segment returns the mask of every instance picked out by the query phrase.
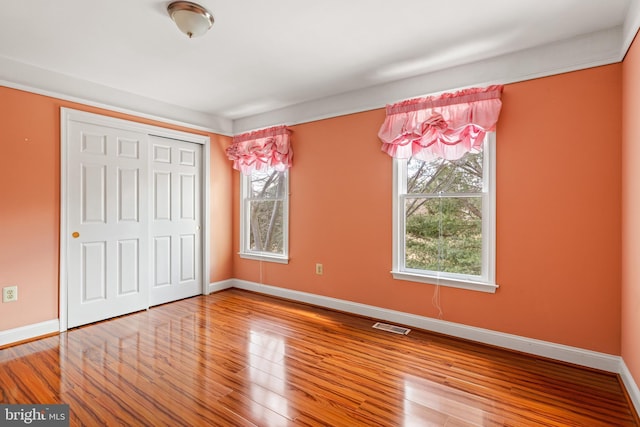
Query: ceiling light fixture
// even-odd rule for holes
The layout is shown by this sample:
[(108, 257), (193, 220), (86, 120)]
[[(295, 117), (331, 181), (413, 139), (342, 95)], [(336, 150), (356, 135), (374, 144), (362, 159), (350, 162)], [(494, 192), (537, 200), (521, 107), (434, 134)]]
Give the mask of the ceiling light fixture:
[(187, 1), (174, 1), (168, 5), (167, 10), (170, 16), (180, 30), (190, 38), (200, 36), (206, 33), (212, 26), (214, 22), (213, 15), (203, 7), (195, 3)]

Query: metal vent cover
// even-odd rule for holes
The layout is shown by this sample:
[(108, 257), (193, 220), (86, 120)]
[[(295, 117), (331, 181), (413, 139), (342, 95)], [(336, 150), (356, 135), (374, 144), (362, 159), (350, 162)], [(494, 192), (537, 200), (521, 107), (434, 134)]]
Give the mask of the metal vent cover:
[(403, 335), (407, 335), (410, 331), (410, 329), (404, 327), (383, 323), (378, 322), (373, 325), (373, 328), (390, 332)]

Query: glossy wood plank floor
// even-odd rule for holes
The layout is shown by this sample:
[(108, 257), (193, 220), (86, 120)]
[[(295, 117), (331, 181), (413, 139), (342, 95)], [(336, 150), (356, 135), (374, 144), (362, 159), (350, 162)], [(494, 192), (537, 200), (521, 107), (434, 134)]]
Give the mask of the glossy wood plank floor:
[(228, 290), (213, 295), (188, 299), (71, 331), (67, 333), (0, 350), (0, 398), (2, 403), (70, 403), (71, 425), (228, 426), (640, 426), (616, 375), (570, 366), (416, 330), (405, 336), (372, 329), (372, 320), (321, 309), (238, 290)]

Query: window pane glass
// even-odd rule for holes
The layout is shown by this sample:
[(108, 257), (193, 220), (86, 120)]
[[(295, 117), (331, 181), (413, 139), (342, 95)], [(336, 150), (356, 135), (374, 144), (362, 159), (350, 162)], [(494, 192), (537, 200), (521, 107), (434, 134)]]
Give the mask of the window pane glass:
[(280, 254), (284, 254), (283, 215), (283, 202), (278, 200), (273, 200), (269, 201), (250, 201), (250, 216), (249, 233), (250, 237), (249, 248), (252, 251), (275, 253)]
[(408, 197), (405, 202), (406, 225), (405, 244), (405, 268), (474, 275), (481, 275), (482, 261), (482, 199), (478, 197), (454, 198), (447, 197), (432, 199)]
[(285, 172), (279, 172), (271, 168), (264, 170), (251, 172), (251, 198), (269, 199), (280, 198), (284, 197), (285, 179)]
[(429, 162), (413, 159), (409, 159), (407, 167), (407, 194), (428, 193), (436, 194), (440, 192), (449, 193), (473, 193), (482, 192), (483, 186), (483, 152), (477, 153), (468, 153), (461, 159), (452, 161), (441, 159), (437, 159)]

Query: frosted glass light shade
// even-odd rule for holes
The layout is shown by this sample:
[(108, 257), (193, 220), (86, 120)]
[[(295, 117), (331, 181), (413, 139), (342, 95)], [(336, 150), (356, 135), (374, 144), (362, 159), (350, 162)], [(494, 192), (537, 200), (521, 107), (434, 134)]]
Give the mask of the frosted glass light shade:
[(192, 2), (184, 1), (171, 2), (167, 8), (169, 14), (180, 30), (190, 38), (200, 36), (206, 33), (213, 25), (214, 19), (211, 13), (201, 6)]

